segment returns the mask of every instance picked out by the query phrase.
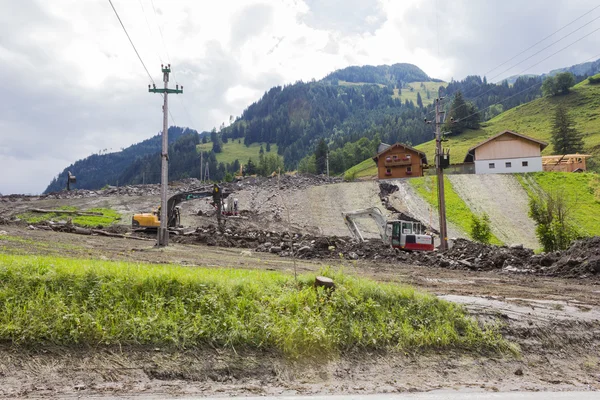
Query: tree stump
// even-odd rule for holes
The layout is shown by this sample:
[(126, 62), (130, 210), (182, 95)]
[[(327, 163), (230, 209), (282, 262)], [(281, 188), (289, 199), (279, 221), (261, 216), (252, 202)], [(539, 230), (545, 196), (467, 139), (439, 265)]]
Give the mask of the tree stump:
[(335, 289), (335, 285), (332, 279), (330, 278), (325, 277), (321, 276), (317, 276), (315, 279), (314, 286), (315, 288), (322, 287), (332, 290)]

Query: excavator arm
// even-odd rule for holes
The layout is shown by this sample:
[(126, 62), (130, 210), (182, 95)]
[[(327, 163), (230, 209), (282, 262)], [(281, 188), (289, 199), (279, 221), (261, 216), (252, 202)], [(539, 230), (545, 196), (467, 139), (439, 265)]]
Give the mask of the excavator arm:
[(381, 238), (385, 243), (389, 243), (389, 237), (387, 233), (387, 220), (385, 217), (377, 207), (364, 209), (350, 212), (342, 212), (342, 216), (352, 235), (356, 239), (363, 242), (364, 238), (356, 223), (356, 219), (361, 218), (370, 218), (374, 220), (379, 230)]
[[(167, 202), (167, 210), (168, 220), (167, 226), (171, 228), (178, 225), (179, 214), (176, 208), (181, 202), (197, 199), (210, 197), (214, 197), (214, 191), (206, 191), (196, 192), (192, 191), (190, 192), (185, 192), (179, 193), (169, 198)], [(220, 195), (220, 199), (225, 199), (231, 194), (222, 192)]]

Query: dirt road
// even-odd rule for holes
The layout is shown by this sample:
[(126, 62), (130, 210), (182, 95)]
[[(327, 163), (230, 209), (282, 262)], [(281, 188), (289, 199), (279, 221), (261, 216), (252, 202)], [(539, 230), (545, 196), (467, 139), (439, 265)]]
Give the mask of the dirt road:
[(177, 244), (163, 249), (155, 249), (152, 242), (31, 230), (19, 226), (5, 225), (0, 228), (8, 233), (0, 241), (3, 253), (53, 255), (82, 258), (136, 261), (210, 267), (255, 268), (292, 272), (296, 266), (299, 272), (317, 271), (328, 264), (354, 274), (379, 280), (412, 284), (425, 291), (462, 304), (479, 320), (501, 322), (503, 335), (521, 347), (521, 358), (489, 356), (476, 354), (437, 354), (433, 352), (414, 354), (378, 354), (348, 353), (335, 360), (316, 360), (300, 362), (281, 359), (278, 355), (240, 350), (191, 349), (185, 350), (137, 348), (53, 348), (23, 349), (4, 344), (0, 349), (0, 397), (59, 396), (76, 393), (86, 396), (96, 393), (127, 394), (137, 393), (180, 395), (268, 395), (358, 393), (389, 393), (443, 389), (461, 389), (494, 391), (527, 390), (600, 390), (600, 286), (585, 281), (503, 274), (492, 272), (461, 271), (370, 262), (292, 260), (265, 253), (254, 253), (247, 250)]

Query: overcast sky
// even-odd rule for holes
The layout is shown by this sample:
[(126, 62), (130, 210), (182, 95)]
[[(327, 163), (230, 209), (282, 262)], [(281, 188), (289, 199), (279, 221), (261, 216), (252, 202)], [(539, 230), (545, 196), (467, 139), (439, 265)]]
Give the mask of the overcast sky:
[[(160, 64), (170, 62), (174, 73), (171, 83), (184, 85), (185, 94), (170, 97), (171, 125), (188, 126), (200, 131), (209, 130), (236, 116), (271, 87), (300, 80), (320, 79), (333, 70), (353, 65), (375, 65), (408, 62), (419, 66), (430, 76), (446, 80), (461, 79), (470, 74), (494, 76), (591, 21), (593, 22), (493, 80), (519, 73), (540, 73), (600, 57), (600, 30), (532, 68), (528, 68), (600, 27), (600, 8), (585, 14), (600, 3), (592, 0), (233, 0), (113, 0), (113, 3), (155, 82), (161, 81)], [(0, 0), (0, 77), (3, 89), (0, 111), (0, 193), (40, 193), (57, 173), (73, 162), (104, 149), (116, 151), (160, 132), (162, 123), (160, 95), (147, 93), (149, 79), (137, 58), (107, 0)], [(583, 14), (583, 18), (503, 67), (489, 71)]]

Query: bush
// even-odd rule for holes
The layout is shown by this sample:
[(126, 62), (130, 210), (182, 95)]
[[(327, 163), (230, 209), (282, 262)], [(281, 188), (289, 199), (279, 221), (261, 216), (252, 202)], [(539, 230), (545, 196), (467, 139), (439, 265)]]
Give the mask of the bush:
[(491, 222), (488, 215), (484, 213), (480, 216), (474, 214), (472, 215), (471, 226), (471, 236), (475, 241), (486, 244), (490, 243), (492, 235), (491, 230)]
[(549, 193), (543, 192), (535, 193), (531, 193), (529, 202), (530, 208), (529, 216), (536, 222), (536, 234), (545, 252), (549, 252), (567, 249), (574, 240), (581, 238), (581, 235), (572, 222), (571, 213), (572, 206), (569, 202), (564, 192), (560, 191)]
[(344, 175), (344, 180), (348, 182), (353, 181), (355, 180), (358, 173), (358, 170), (354, 169), (349, 169), (351, 170), (346, 171)]

